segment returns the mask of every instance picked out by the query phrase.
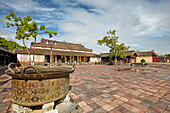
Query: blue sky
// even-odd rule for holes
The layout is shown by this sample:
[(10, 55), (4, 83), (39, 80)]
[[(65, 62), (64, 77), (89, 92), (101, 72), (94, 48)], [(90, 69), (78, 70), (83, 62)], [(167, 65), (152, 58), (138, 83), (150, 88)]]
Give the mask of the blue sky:
[[(52, 29), (58, 32), (58, 35), (50, 39), (55, 40), (81, 44), (88, 48), (93, 49), (93, 53), (98, 53), (109, 52), (109, 49), (106, 47), (97, 45), (97, 40), (103, 38), (106, 34), (108, 30), (113, 29), (117, 30), (117, 35), (120, 37), (119, 40), (120, 43), (124, 43), (128, 46), (130, 46), (130, 50), (134, 50), (147, 51), (154, 49), (156, 53), (161, 54), (166, 54), (170, 53), (170, 4), (170, 0), (0, 0), (0, 36), (5, 38), (8, 40), (12, 40), (17, 42), (22, 45), (22, 41), (15, 40), (15, 28), (6, 29), (6, 21), (5, 17), (11, 11), (15, 12), (17, 16), (24, 17), (29, 15), (40, 25), (44, 24), (48, 29)], [(29, 46), (32, 40), (26, 41), (27, 45)], [(37, 38), (39, 42), (42, 36)], [(48, 36), (43, 36), (44, 38), (48, 38)]]

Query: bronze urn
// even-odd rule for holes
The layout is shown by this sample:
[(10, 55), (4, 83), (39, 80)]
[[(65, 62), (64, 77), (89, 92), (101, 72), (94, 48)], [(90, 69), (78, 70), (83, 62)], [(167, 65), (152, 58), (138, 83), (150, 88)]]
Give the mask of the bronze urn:
[[(14, 63), (10, 63), (8, 67), (8, 70), (6, 70), (6, 74), (7, 74), (10, 76), (12, 76), (12, 102), (23, 106), (34, 106), (43, 105), (43, 104), (58, 100), (66, 96), (69, 91), (69, 74), (73, 72), (75, 70), (75, 66), (71, 67), (53, 66), (35, 66), (29, 65), (31, 66), (17, 67)], [(15, 65), (15, 68), (11, 68), (11, 65)]]

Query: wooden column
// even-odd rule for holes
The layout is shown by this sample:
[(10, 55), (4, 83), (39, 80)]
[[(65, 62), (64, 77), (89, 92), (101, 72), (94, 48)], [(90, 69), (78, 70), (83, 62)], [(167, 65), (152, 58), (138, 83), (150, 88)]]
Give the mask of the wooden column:
[(74, 62), (74, 61), (74, 55), (72, 59), (73, 59), (72, 61)]
[[(72, 60), (72, 56), (70, 56), (71, 62)], [(70, 60), (69, 59), (69, 61), (70, 61)]]
[(79, 56), (77, 56), (77, 62), (79, 62)]
[(55, 55), (55, 61), (57, 64), (57, 55)]
[(84, 55), (84, 62), (86, 62), (86, 57)]
[(64, 60), (66, 63), (66, 56), (64, 56)]
[[(81, 59), (81, 55), (79, 60), (80, 62)], [(81, 62), (82, 62), (82, 61), (81, 60)]]

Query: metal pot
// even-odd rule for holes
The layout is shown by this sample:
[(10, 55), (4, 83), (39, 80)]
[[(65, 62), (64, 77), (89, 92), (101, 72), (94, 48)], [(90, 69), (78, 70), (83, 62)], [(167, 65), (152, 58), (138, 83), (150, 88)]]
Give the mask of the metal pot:
[(34, 106), (43, 105), (43, 104), (58, 100), (66, 96), (66, 95), (69, 91), (69, 74), (73, 72), (75, 69), (75, 67), (71, 68), (69, 67), (49, 66), (43, 66), (39, 67), (35, 66), (30, 66), (20, 67), (15, 66), (15, 68), (11, 68), (11, 65), (15, 64), (13, 63), (8, 65), (8, 70), (6, 70), (6, 74), (13, 77), (12, 78), (12, 102), (20, 105), (27, 106)]

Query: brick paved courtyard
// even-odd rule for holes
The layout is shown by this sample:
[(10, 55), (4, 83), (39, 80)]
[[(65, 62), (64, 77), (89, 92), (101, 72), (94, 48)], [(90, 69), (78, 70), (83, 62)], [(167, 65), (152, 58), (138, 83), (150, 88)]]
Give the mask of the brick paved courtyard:
[[(88, 113), (103, 113), (107, 112), (112, 113), (153, 113), (170, 113), (170, 70), (166, 69), (163, 69), (144, 67), (145, 68), (139, 67), (117, 66), (118, 67), (113, 66), (97, 65), (92, 65), (90, 66), (76, 66), (75, 73), (71, 74), (71, 78), (70, 83), (72, 87), (70, 94), (72, 99), (77, 105), (79, 109), (72, 112), (75, 113), (79, 113), (83, 112)], [(11, 103), (10, 99), (11, 83), (11, 78), (5, 74), (1, 74), (0, 79), (0, 105), (1, 113), (11, 112)]]

